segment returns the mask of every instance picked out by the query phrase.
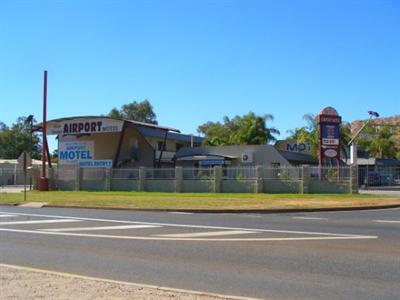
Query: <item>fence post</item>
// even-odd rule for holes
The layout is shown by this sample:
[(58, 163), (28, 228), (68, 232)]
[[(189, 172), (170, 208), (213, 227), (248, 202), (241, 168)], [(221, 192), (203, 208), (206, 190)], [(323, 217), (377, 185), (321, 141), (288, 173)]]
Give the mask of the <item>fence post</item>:
[(13, 184), (16, 185), (17, 185), (17, 165), (14, 165)]
[(81, 187), (81, 183), (82, 171), (80, 167), (78, 166), (77, 166), (75, 171), (76, 171), (75, 189), (75, 190), (79, 191)]
[(215, 166), (214, 169), (214, 185), (213, 192), (215, 193), (219, 193), (221, 192), (223, 176), (222, 171), (222, 167), (220, 166)]
[[(40, 176), (40, 170), (37, 168), (33, 166), (28, 168), (28, 173), (29, 175), (32, 179), (32, 189), (38, 190), (38, 184)], [(58, 187), (58, 183), (57, 181), (57, 185)]]
[(55, 169), (53, 168), (49, 168), (48, 170), (49, 182), (50, 184), (49, 185), (51, 190), (56, 190), (57, 188), (57, 183)]
[(303, 194), (308, 194), (310, 191), (309, 184), (310, 186), (310, 169), (308, 165), (303, 165), (302, 168), (302, 180), (301, 189), (300, 193)]
[(177, 166), (176, 168), (175, 166), (175, 186), (174, 190), (176, 193), (180, 193), (182, 192), (182, 188), (183, 172), (183, 168), (181, 166)]
[(111, 189), (111, 180), (112, 172), (110, 167), (106, 167), (105, 170), (105, 189), (106, 191), (110, 191)]
[(145, 167), (140, 167), (139, 170), (139, 174), (138, 187), (138, 191), (145, 191), (145, 187), (146, 173)]
[(357, 165), (354, 165), (350, 166), (350, 177), (349, 188), (350, 186), (349, 193), (352, 194), (358, 194), (359, 183), (358, 182), (358, 167)]
[(263, 193), (263, 167), (261, 166), (256, 166), (256, 178), (255, 193)]

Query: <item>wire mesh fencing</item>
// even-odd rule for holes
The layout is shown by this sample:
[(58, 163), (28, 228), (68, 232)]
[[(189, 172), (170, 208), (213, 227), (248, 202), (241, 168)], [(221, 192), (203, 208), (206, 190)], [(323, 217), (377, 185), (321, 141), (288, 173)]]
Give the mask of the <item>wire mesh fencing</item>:
[(89, 180), (105, 180), (106, 178), (106, 168), (81, 168), (81, 179), (82, 181)]
[(182, 179), (185, 180), (211, 180), (215, 178), (215, 173), (213, 168), (183, 168), (182, 172)]
[(334, 182), (338, 182), (349, 181), (351, 177), (351, 171), (350, 167), (337, 167), (333, 166), (331, 167), (311, 167), (309, 168), (310, 174), (309, 172), (310, 179), (314, 180), (325, 181)]
[[(309, 192), (325, 192), (325, 190), (342, 192), (348, 190), (345, 186), (351, 186), (351, 167), (268, 167), (264, 166), (234, 167), (194, 167), (184, 168), (180, 167), (174, 168), (132, 168), (128, 169), (116, 168), (80, 168), (76, 166), (64, 166), (58, 168), (56, 174), (57, 188), (69, 190), (127, 190), (156, 191), (183, 191), (187, 192), (196, 191), (249, 192), (296, 192), (303, 191), (304, 186)], [(388, 169), (378, 171), (380, 183), (400, 184), (400, 169), (390, 169), (390, 176)], [(367, 178), (373, 178), (370, 174)], [(339, 186), (343, 190), (338, 190)]]
[(112, 169), (111, 174), (111, 179), (118, 180), (135, 180), (139, 179), (139, 169)]
[(370, 188), (388, 187), (400, 188), (400, 167), (394, 166), (377, 166), (379, 167), (371, 166), (363, 166), (359, 168), (359, 185), (363, 188)]
[(263, 179), (268, 180), (292, 181), (297, 181), (302, 180), (302, 169), (298, 167), (287, 168), (277, 167), (265, 167), (264, 166), (262, 176), (263, 174)]
[(11, 167), (12, 168), (0, 168), (0, 186), (25, 185), (23, 184), (29, 185), (31, 181), (31, 178), (29, 173), (27, 172), (25, 178), (25, 173), (23, 169), (19, 168), (15, 168)]
[(168, 180), (175, 179), (175, 168), (146, 168), (145, 171), (145, 178), (148, 180)]
[(223, 178), (227, 180), (253, 180), (257, 178), (257, 171), (256, 167), (227, 167), (223, 169)]
[(79, 177), (78, 171), (80, 170), (75, 166), (67, 166), (60, 165), (54, 170), (56, 170), (55, 174), (56, 182), (53, 186), (58, 189), (65, 190), (71, 190), (76, 189), (79, 179), (78, 175)]

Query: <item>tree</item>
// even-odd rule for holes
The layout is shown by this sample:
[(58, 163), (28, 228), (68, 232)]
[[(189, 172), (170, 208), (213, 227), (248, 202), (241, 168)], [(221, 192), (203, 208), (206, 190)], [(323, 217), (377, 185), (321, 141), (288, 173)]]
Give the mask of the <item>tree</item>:
[(272, 127), (267, 129), (266, 122), (273, 119), (273, 115), (265, 115), (259, 116), (250, 111), (249, 113), (243, 116), (236, 116), (232, 119), (229, 119), (226, 115), (223, 119), (223, 123), (217, 122), (208, 122), (198, 127), (198, 132), (204, 135), (205, 137), (203, 144), (213, 146), (255, 144), (264, 144), (277, 139), (273, 136), (280, 133), (279, 131)]
[(311, 152), (314, 157), (318, 157), (319, 153), (319, 132), (316, 120), (314, 115), (310, 114), (307, 114), (302, 117), (306, 121), (307, 125), (293, 130), (289, 131), (290, 134), (289, 139), (293, 139), (301, 143), (310, 144)]
[(108, 115), (109, 117), (117, 119), (123, 119), (136, 121), (154, 124), (159, 124), (156, 120), (156, 115), (153, 110), (153, 108), (149, 101), (146, 98), (143, 102), (138, 102), (134, 101), (130, 103), (122, 105), (121, 109), (113, 108)]
[(394, 135), (392, 131), (387, 127), (380, 127), (376, 133), (376, 129), (370, 125), (365, 128), (363, 132), (371, 136), (368, 139), (364, 138), (358, 138), (357, 144), (362, 148), (368, 153), (370, 157), (383, 158), (391, 158), (395, 159), (398, 154), (398, 150), (393, 140)]
[(26, 151), (32, 155), (32, 158), (38, 159), (40, 158), (41, 148), (40, 140), (37, 134), (32, 134), (32, 139), (30, 132), (30, 125), (26, 121), (27, 117), (19, 117), (16, 122), (9, 127), (4, 124), (5, 123), (0, 122), (0, 158), (9, 159), (16, 159), (24, 151)]

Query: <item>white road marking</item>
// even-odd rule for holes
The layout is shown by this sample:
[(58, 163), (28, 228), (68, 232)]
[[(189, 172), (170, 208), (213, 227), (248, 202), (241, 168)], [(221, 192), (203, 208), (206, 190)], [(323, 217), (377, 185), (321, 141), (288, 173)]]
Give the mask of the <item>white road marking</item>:
[(45, 231), (62, 232), (81, 231), (85, 231), (106, 230), (111, 230), (128, 229), (132, 229), (153, 228), (158, 228), (162, 226), (146, 225), (121, 225), (119, 226), (110, 226), (90, 227), (80, 227), (60, 228), (40, 229), (38, 230)]
[(0, 215), (0, 218), (13, 217), (15, 217), (15, 215)]
[(400, 223), (400, 220), (373, 220), (374, 222), (383, 223)]
[(246, 231), (241, 231), (238, 230), (234, 231), (220, 231), (206, 232), (192, 233), (174, 234), (158, 235), (156, 236), (163, 237), (182, 238), (191, 238), (200, 237), (215, 236), (232, 235), (247, 234), (256, 233), (258, 232)]
[(190, 215), (194, 213), (186, 212), (181, 212), (177, 211), (179, 212), (168, 212), (171, 214), (175, 214)]
[(155, 237), (133, 236), (119, 236), (113, 235), (91, 234), (70, 233), (62, 232), (52, 232), (46, 231), (28, 230), (16, 229), (0, 228), (0, 231), (9, 232), (14, 232), (35, 234), (54, 235), (64, 236), (81, 237), (90, 237), (110, 239), (138, 240), (146, 240), (169, 241), (191, 241), (234, 242), (239, 242), (250, 241), (254, 242), (261, 241), (293, 241), (316, 240), (329, 240), (362, 239), (375, 239), (379, 237), (375, 236), (348, 235), (336, 236), (307, 237), (293, 238), (241, 238), (223, 239), (193, 238), (173, 238)]
[(60, 272), (47, 270), (28, 267), (19, 266), (6, 264), (0, 264), (0, 267), (5, 267), (22, 270), (37, 272), (39, 273), (52, 274), (59, 276), (67, 276), (71, 278), (75, 278), (87, 280), (106, 282), (116, 284), (120, 284), (144, 288), (149, 288), (171, 292), (186, 293), (201, 296), (206, 296), (220, 298), (224, 299), (241, 300), (262, 300), (259, 298), (254, 298), (237, 296), (220, 294), (214, 293), (210, 293), (198, 291), (183, 289), (179, 289), (160, 286), (128, 282), (124, 281), (120, 281), (96, 277), (92, 277), (74, 274), (70, 273)]
[(291, 218), (296, 219), (311, 220), (328, 220), (328, 218), (316, 217), (293, 217)]
[(298, 231), (280, 230), (260, 229), (248, 228), (226, 227), (217, 226), (195, 225), (182, 224), (166, 223), (144, 222), (130, 221), (116, 220), (110, 219), (88, 218), (65, 216), (34, 214), (18, 213), (18, 215), (25, 216), (48, 217), (58, 218), (63, 219), (70, 219), (88, 221), (95, 221), (116, 223), (131, 224), (141, 224), (161, 226), (179, 227), (188, 228), (196, 228), (228, 230), (240, 230), (262, 232), (285, 233), (312, 235), (332, 236), (336, 237), (361, 237), (360, 235), (344, 234), (337, 233), (317, 232)]
[(0, 225), (16, 225), (35, 224), (54, 223), (73, 222), (79, 222), (82, 220), (72, 219), (54, 219), (50, 220), (34, 220), (18, 221), (0, 222)]

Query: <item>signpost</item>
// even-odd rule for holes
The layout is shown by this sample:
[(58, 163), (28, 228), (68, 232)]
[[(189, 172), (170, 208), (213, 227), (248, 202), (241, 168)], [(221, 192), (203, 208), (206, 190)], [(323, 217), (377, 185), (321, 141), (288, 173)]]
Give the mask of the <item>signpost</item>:
[(337, 167), (339, 167), (340, 161), (340, 131), (339, 126), (341, 122), (341, 118), (335, 109), (331, 107), (325, 107), (320, 113), (317, 117), (317, 122), (319, 126), (319, 150), (320, 148), (319, 162), (320, 168), (324, 165), (332, 165), (336, 164)]
[(30, 154), (25, 151), (21, 153), (21, 154), (18, 158), (18, 163), (23, 167), (24, 173), (24, 201), (26, 201), (26, 190), (27, 172), (27, 168), (32, 165), (32, 159), (30, 155)]

